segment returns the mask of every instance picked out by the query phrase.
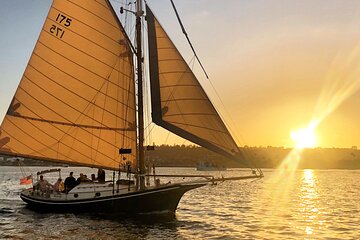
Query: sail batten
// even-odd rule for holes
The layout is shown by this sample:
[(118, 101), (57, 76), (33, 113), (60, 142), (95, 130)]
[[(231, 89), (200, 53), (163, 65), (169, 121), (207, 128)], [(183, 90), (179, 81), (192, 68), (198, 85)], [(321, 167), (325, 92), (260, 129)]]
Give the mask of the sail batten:
[(131, 47), (121, 25), (114, 14), (111, 6), (107, 0), (90, 1), (86, 0), (73, 1), (69, 0), (54, 0), (48, 14), (33, 52), (8, 111), (0, 127), (0, 153), (37, 159), (110, 169), (118, 169), (124, 165), (132, 165), (131, 169), (136, 169), (136, 150), (125, 156), (119, 156), (119, 148), (127, 148), (136, 149), (136, 112), (134, 71)]
[(239, 148), (234, 140), (194, 74), (154, 15), (147, 5), (147, 12), (149, 57), (152, 111), (152, 118), (154, 122), (177, 135), (182, 137), (192, 142), (216, 152), (227, 157), (237, 159), (240, 155)]

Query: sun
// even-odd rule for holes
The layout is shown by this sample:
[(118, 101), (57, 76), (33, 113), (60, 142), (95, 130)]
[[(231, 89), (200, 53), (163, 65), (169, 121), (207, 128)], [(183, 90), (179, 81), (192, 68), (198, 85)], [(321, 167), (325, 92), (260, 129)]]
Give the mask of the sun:
[(307, 148), (311, 148), (316, 147), (317, 143), (317, 136), (316, 138), (315, 128), (310, 125), (309, 127), (305, 128), (301, 128), (296, 130), (292, 130), (290, 134), (291, 138), (295, 143), (295, 148), (302, 149)]

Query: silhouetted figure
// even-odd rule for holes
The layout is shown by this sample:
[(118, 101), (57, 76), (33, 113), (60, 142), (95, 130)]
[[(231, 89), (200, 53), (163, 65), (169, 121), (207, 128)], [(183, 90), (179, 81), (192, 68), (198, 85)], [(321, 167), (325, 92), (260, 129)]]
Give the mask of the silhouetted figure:
[(67, 193), (73, 188), (77, 185), (77, 181), (76, 180), (73, 176), (73, 172), (70, 172), (70, 173), (69, 177), (66, 178), (64, 183), (65, 187), (65, 192)]
[(94, 182), (97, 180), (95, 176), (95, 174), (91, 174), (91, 181)]
[(98, 171), (98, 178), (97, 176), (98, 181), (103, 183), (104, 181), (105, 183), (105, 171), (103, 169), (99, 168)]

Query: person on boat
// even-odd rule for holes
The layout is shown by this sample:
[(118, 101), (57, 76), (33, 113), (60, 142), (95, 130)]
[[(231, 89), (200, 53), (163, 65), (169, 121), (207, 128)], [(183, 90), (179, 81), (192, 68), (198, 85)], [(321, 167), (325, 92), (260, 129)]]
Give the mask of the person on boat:
[(70, 172), (70, 173), (69, 177), (66, 178), (64, 184), (65, 188), (65, 192), (67, 193), (73, 188), (77, 185), (77, 181), (76, 180), (73, 176), (73, 172)]
[(80, 175), (77, 179), (77, 184), (80, 184), (81, 182), (85, 182), (85, 178), (83, 173), (80, 173)]
[(105, 182), (105, 171), (103, 169), (99, 168), (98, 171), (98, 175), (97, 180), (100, 182)]
[(86, 174), (82, 176), (84, 176), (84, 177), (82, 181), (85, 182), (91, 182), (91, 181), (87, 176)]
[(95, 176), (95, 174), (91, 174), (91, 181), (94, 182), (97, 180)]
[(58, 193), (59, 193), (65, 190), (64, 184), (61, 178), (59, 178), (53, 186), (54, 191)]
[(35, 182), (34, 188), (37, 189), (38, 189), (43, 192), (48, 192), (50, 188), (53, 188), (53, 184), (52, 186), (48, 181), (43, 178), (43, 175), (40, 175), (40, 179), (36, 184)]

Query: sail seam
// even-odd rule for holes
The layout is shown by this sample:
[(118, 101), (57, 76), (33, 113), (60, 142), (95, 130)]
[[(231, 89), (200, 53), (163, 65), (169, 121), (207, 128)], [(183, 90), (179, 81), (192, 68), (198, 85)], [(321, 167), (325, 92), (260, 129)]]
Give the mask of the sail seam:
[[(40, 142), (38, 139), (31, 136), (20, 128), (14, 123), (9, 119), (7, 120), (15, 126), (15, 127), (28, 136), (39, 143), (45, 147), (43, 149), (37, 150), (33, 149), (26, 144), (10, 134), (9, 132), (5, 131), (7, 134), (8, 135), (12, 137), (11, 139), (14, 139), (31, 150), (31, 151), (40, 155), (44, 157), (45, 159), (45, 155), (41, 153), (41, 150), (44, 149), (49, 149), (55, 153), (53, 154), (59, 154), (66, 158), (70, 159), (72, 159), (58, 151), (56, 151), (52, 148), (51, 147), (47, 147), (44, 143)], [(39, 128), (35, 126), (35, 125), (28, 121), (29, 123), (49, 137), (56, 141), (58, 141), (58, 140), (46, 133)], [(63, 145), (85, 157), (88, 157), (75, 149), (71, 147), (70, 147), (64, 143), (62, 143)], [(100, 164), (100, 162), (96, 161), (94, 162), (96, 162)], [(92, 149), (96, 151), (98, 150), (94, 149)], [(58, 144), (58, 142), (54, 143), (57, 144)], [(106, 156), (105, 154), (102, 155)]]
[[(41, 72), (37, 69), (33, 67), (33, 66), (29, 64), (29, 66), (33, 68), (34, 70), (38, 72), (45, 77), (55, 84), (61, 87), (71, 93), (75, 96), (79, 97), (79, 98), (84, 100), (88, 105), (91, 104), (96, 107), (107, 112), (112, 115), (115, 116), (116, 119), (120, 119), (124, 120), (125, 119), (103, 108), (83, 97), (68, 89), (62, 85), (58, 83), (52, 79), (48, 77)], [(55, 98), (57, 98), (53, 95), (46, 91), (36, 83), (30, 78), (24, 74), (24, 76), (23, 77), (27, 79), (36, 86), (51, 96)], [(117, 101), (113, 98), (112, 99), (118, 103), (127, 107), (124, 103)], [(106, 96), (105, 93), (104, 96)], [(68, 106), (70, 106), (69, 104)], [(83, 110), (82, 112), (84, 112)]]
[(10, 116), (21, 118), (29, 120), (37, 121), (55, 124), (68, 126), (84, 128), (99, 129), (103, 130), (122, 131), (135, 131), (135, 129), (127, 128), (118, 128), (104, 127), (87, 125), (71, 123), (61, 122), (60, 121), (46, 120), (32, 117), (19, 115), (11, 115), (10, 113)]
[[(42, 105), (46, 108), (48, 108), (50, 111), (51, 109), (49, 108), (48, 107), (40, 102), (35, 98), (27, 92), (27, 91), (20, 87), (20, 89), (30, 97)], [(21, 105), (24, 107), (29, 111), (35, 115), (39, 117), (40, 117), (40, 116), (25, 105)], [(116, 147), (115, 145), (111, 144), (111, 143), (104, 140), (103, 141), (114, 147)], [(55, 112), (54, 113), (56, 114), (60, 117), (65, 118), (63, 119), (67, 120), (66, 118), (62, 116)], [(88, 133), (93, 136), (98, 137), (92, 133), (87, 131), (87, 133)], [(59, 128), (58, 128), (54, 126), (57, 129), (64, 132), (64, 133), (68, 135), (68, 134)], [(128, 138), (132, 140), (134, 140), (133, 138), (127, 137)], [(9, 115), (12, 116), (17, 116), (15, 115)], [(21, 102), (20, 100), (19, 102)]]
[[(26, 76), (24, 75), (25, 78), (29, 80), (29, 82), (30, 82), (36, 86), (40, 89), (45, 93), (52, 97), (71, 109), (83, 116), (85, 116), (103, 126), (108, 128), (110, 126), (108, 126), (103, 123), (102, 123), (95, 119), (83, 113), (83, 112), (62, 100), (56, 96), (46, 91), (41, 87)], [(114, 116), (115, 116), (115, 119), (118, 119), (118, 117), (114, 114), (104, 109), (102, 109), (99, 107), (100, 109), (105, 111)], [(63, 115), (62, 117), (65, 119), (70, 122), (72, 122), (68, 119), (66, 119)], [(95, 105), (93, 106), (98, 106), (96, 105)], [(48, 109), (50, 109), (49, 107)], [(58, 115), (60, 116), (62, 115)]]
[[(97, 89), (93, 87), (88, 84), (87, 84), (80, 80), (76, 77), (68, 73), (57, 67), (45, 59), (35, 52), (34, 51), (34, 55), (35, 55), (41, 59), (48, 64), (61, 72), (62, 72), (68, 76), (89, 87), (95, 91), (98, 92), (98, 89)], [(108, 81), (116, 87), (120, 88), (121, 89), (125, 92), (129, 94), (130, 95), (135, 95), (132, 92), (110, 81)], [(99, 75), (96, 76), (100, 78), (104, 81), (104, 80), (107, 81), (109, 80)], [(38, 69), (33, 66), (32, 67), (38, 71), (39, 71)], [(95, 75), (97, 74), (89, 71), (91, 73)], [(104, 93), (101, 94), (105, 95)], [(118, 101), (115, 99), (114, 99), (114, 100)], [(69, 61), (71, 61), (70, 59)], [(86, 68), (85, 70), (87, 70)], [(134, 108), (133, 109), (134, 111)]]
[(160, 88), (167, 88), (182, 87), (195, 87), (200, 88), (200, 86), (198, 85), (182, 84), (177, 85), (173, 84), (169, 84), (165, 86), (161, 86)]
[[(74, 33), (76, 35), (81, 37), (91, 43), (106, 51), (111, 54), (115, 57), (119, 58), (124, 53), (126, 53), (126, 49), (124, 49), (124, 52), (119, 54), (114, 52), (109, 49), (102, 46), (81, 35), (74, 32), (69, 29), (68, 29), (69, 31)], [(73, 45), (72, 45), (66, 41), (61, 41), (61, 43), (63, 43), (83, 53), (96, 60), (97, 60), (105, 65), (109, 66), (108, 64), (93, 56), (77, 47)], [(52, 37), (54, 37), (48, 30), (44, 28), (42, 32), (46, 33)], [(126, 57), (122, 57), (124, 58), (124, 61), (128, 62), (126, 59)], [(46, 45), (40, 41), (40, 39), (37, 41), (40, 42), (44, 45)], [(89, 49), (91, 49), (90, 47)], [(119, 48), (119, 45), (118, 46)]]
[[(94, 72), (93, 72), (86, 68), (80, 65), (68, 58), (67, 58), (63, 55), (55, 51), (49, 47), (45, 45), (42, 46), (44, 46), (50, 50), (57, 54), (63, 58), (85, 70), (90, 73), (102, 79), (103, 80), (108, 81), (110, 80), (106, 78)], [(47, 63), (60, 71), (73, 78), (84, 84), (89, 86), (90, 85), (86, 84), (74, 76), (57, 67), (48, 61), (46, 60), (34, 51), (34, 53), (33, 54), (37, 56)], [(110, 83), (119, 88), (120, 88), (126, 92), (127, 92), (130, 94), (135, 94), (130, 91), (110, 81)], [(131, 76), (125, 75), (127, 74), (122, 73), (122, 75), (129, 79), (131, 79)], [(90, 87), (97, 91), (99, 91), (98, 90), (92, 87)], [(119, 73), (121, 73), (120, 71)]]
[[(62, 88), (66, 90), (70, 93), (79, 98), (84, 100), (87, 104), (91, 104), (96, 107), (107, 112), (112, 115), (116, 117), (114, 118), (117, 118), (124, 119), (120, 117), (106, 109), (99, 106), (93, 102), (79, 95), (62, 85), (55, 81), (51, 78), (47, 77), (46, 75), (41, 72), (36, 68), (30, 64), (28, 64), (28, 65), (40, 74), (51, 81), (52, 82)], [(36, 83), (30, 78), (24, 74), (24, 77), (27, 79), (39, 88), (51, 96), (55, 98), (55, 96), (46, 91)], [(109, 97), (117, 103), (119, 103), (124, 106), (127, 107), (126, 104), (116, 100), (116, 99), (109, 96), (103, 93), (104, 96), (108, 96)]]
[(76, 6), (84, 10), (92, 15), (97, 17), (98, 18), (102, 20), (111, 26), (118, 30), (119, 30), (118, 27), (119, 26), (116, 26), (109, 22), (105, 19), (92, 12), (85, 8), (77, 4), (72, 1), (68, 0), (66, 0), (66, 1), (71, 3)]
[[(68, 16), (74, 19), (78, 22), (83, 24), (84, 25), (97, 32), (104, 36), (113, 42), (118, 46), (120, 45), (119, 43), (119, 39), (114, 39), (108, 35), (102, 32), (95, 28), (94, 28), (80, 20), (76, 18), (71, 15)], [(107, 49), (93, 41), (86, 37), (74, 31), (70, 28), (66, 29), (66, 30), (71, 32), (89, 41), (102, 48), (103, 48), (113, 54), (115, 55), (117, 54), (113, 52), (108, 49)], [(47, 19), (57, 24), (59, 23), (49, 17)], [(54, 7), (51, 8), (54, 9), (60, 12), (62, 11)], [(119, 34), (121, 33), (122, 35), (122, 32), (118, 29)], [(44, 27), (43, 30), (45, 30)]]
[(182, 71), (159, 71), (159, 74), (163, 75), (166, 74), (178, 73), (183, 74), (187, 74), (185, 73), (191, 74), (191, 72), (189, 71), (184, 71), (186, 70)]
[(193, 124), (184, 123), (172, 121), (167, 121), (172, 124), (184, 125), (188, 126), (193, 127), (204, 129), (210, 130), (215, 132), (219, 133), (228, 134), (225, 132), (220, 130), (207, 127), (195, 125)]
[(178, 61), (182, 62), (182, 59), (160, 59), (162, 60), (158, 60), (158, 62), (163, 62), (174, 61)]
[[(42, 153), (38, 151), (33, 149), (15, 137), (10, 134), (5, 130), (2, 130), (5, 132), (10, 136), (21, 144), (32, 150), (35, 153), (37, 153), (42, 156), (45, 157)], [(78, 139), (71, 137), (73, 136), (67, 135), (69, 136), (76, 140), (77, 140), (83, 144), (88, 147), (92, 150), (94, 150), (98, 152), (106, 158), (110, 159), (110, 161), (114, 161), (117, 162), (116, 160), (109, 157), (103, 153), (87, 145), (83, 142)], [(69, 146), (63, 142), (59, 142), (60, 145), (60, 143), (72, 150), (76, 152), (84, 157), (88, 158), (88, 156), (87, 156), (73, 148)], [(11, 119), (8, 119), (13, 125), (27, 135), (41, 144), (44, 145), (32, 136), (25, 132), (21, 129), (17, 127), (18, 126), (9, 120)], [(71, 159), (71, 158), (63, 154), (60, 154), (67, 158)], [(59, 153), (50, 148), (52, 150), (58, 154)], [(93, 161), (97, 162), (96, 160)], [(98, 162), (99, 164), (101, 163), (99, 162)], [(53, 139), (56, 140), (58, 139)], [(29, 155), (31, 155), (30, 153)]]
[[(82, 38), (90, 43), (91, 43), (108, 52), (113, 55), (117, 57), (119, 57), (119, 55), (115, 52), (114, 52), (109, 49), (102, 46), (98, 44), (86, 37), (77, 33), (76, 32), (71, 30), (72, 29), (67, 29), (68, 31), (73, 33), (73, 34)], [(60, 41), (64, 43), (65, 43), (70, 46), (80, 51), (82, 51), (72, 45), (71, 45), (66, 41)], [(54, 37), (47, 29), (43, 28), (43, 32), (44, 32), (48, 33), (51, 37)], [(51, 19), (48, 19), (55, 23), (57, 23)], [(118, 42), (117, 48), (118, 47), (120, 46)]]
[[(47, 108), (47, 106), (40, 102), (26, 91), (20, 87), (18, 87), (22, 90), (30, 97), (42, 105), (46, 108)], [(71, 135), (64, 131), (60, 128), (59, 128), (54, 125), (50, 125), (52, 126), (64, 133), (66, 135), (71, 137), (75, 139), (75, 138), (71, 136)], [(95, 135), (91, 132), (86, 130), (86, 128), (84, 128), (84, 132), (85, 131), (89, 134), (95, 137), (98, 137)], [(111, 146), (116, 147), (115, 145), (103, 139), (101, 140), (103, 141)], [(34, 112), (25, 105), (22, 106), (26, 108), (35, 115), (40, 116)], [(133, 140), (136, 138), (132, 138), (126, 135), (127, 138), (131, 140)], [(53, 113), (55, 113), (61, 117), (63, 117), (66, 121), (67, 119), (60, 115), (55, 112)]]
[[(53, 49), (49, 46), (43, 43), (39, 40), (38, 43), (39, 43), (48, 49), (62, 57), (67, 60), (82, 68), (87, 71), (104, 79), (108, 81), (109, 80), (96, 73), (77, 63), (70, 59), (71, 58), (66, 57), (62, 54), (61, 54)], [(128, 78), (131, 78), (131, 76), (129, 76), (126, 74), (117, 70), (116, 70), (118, 73)], [(79, 50), (73, 46), (70, 45), (72, 48)], [(100, 60), (94, 57), (93, 58), (100, 61), (101, 62)], [(118, 87), (122, 88), (121, 86), (117, 86)], [(110, 66), (108, 66), (111, 68), (114, 68)], [(90, 55), (87, 56), (91, 57)], [(40, 56), (37, 54), (36, 54), (36, 55)], [(115, 87), (116, 85), (114, 83)], [(47, 33), (46, 30), (45, 32)], [(118, 55), (117, 57), (119, 57)], [(44, 61), (46, 61), (45, 59)]]
[[(71, 164), (80, 164), (93, 167), (102, 166), (109, 169), (117, 169), (123, 163), (118, 154), (118, 148), (128, 146), (132, 148), (136, 148), (136, 121), (135, 114), (136, 110), (134, 80), (132, 55), (127, 36), (119, 23), (116, 14), (112, 15), (114, 11), (107, 0), (89, 1), (67, 0), (54, 0), (32, 54), (1, 128), (4, 138), (4, 148), (0, 152), (7, 151), (13, 155), (59, 162), (67, 162)], [(128, 155), (128, 160), (133, 163), (137, 153)]]
[[(1, 130), (6, 133), (9, 137), (10, 135), (10, 139), (12, 139), (18, 142), (22, 145), (26, 147), (32, 151), (39, 154), (40, 155), (45, 157), (42, 153), (38, 152), (34, 149), (29, 146), (18, 139), (4, 129)], [(17, 125), (13, 123), (9, 120), (10, 123), (14, 125), (14, 127), (19, 129)], [(12, 150), (16, 151), (17, 150), (13, 148), (11, 150), (10, 148), (10, 152)], [(22, 132), (24, 131), (20, 129)], [(24, 134), (28, 135), (27, 133)]]
[[(213, 114), (203, 113), (198, 114), (188, 113), (184, 114), (180, 105), (186, 107), (184, 103), (188, 102), (174, 100), (177, 90), (182, 91), (180, 95), (185, 96), (187, 88), (175, 86), (180, 83), (190, 81), (186, 78), (191, 78), (190, 80), (195, 82), (199, 86), (188, 86), (194, 88), (195, 94), (199, 94), (203, 97), (208, 97), (196, 77), (175, 46), (158, 21), (154, 16), (150, 8), (147, 7), (148, 26), (151, 31), (151, 45), (149, 39), (149, 46), (158, 47), (153, 52), (154, 59), (160, 66), (153, 64), (151, 79), (153, 85), (156, 84), (152, 89), (152, 96), (155, 92), (156, 101), (153, 105), (153, 121), (159, 125), (176, 134), (184, 138), (230, 158), (235, 158), (234, 151), (238, 150), (238, 148), (209, 99), (197, 103), (204, 103), (204, 107), (209, 108)], [(192, 123), (199, 121), (203, 127), (193, 126), (199, 129), (190, 129), (191, 125), (185, 123), (189, 115)], [(168, 120), (169, 118), (180, 121), (178, 126)], [(214, 124), (207, 124), (204, 118), (209, 118), (214, 121)], [(204, 134), (197, 135), (200, 128), (204, 129)], [(221, 130), (209, 129), (209, 127), (215, 127), (220, 126)], [(185, 63), (176, 65), (180, 60)], [(161, 98), (167, 99), (167, 101), (161, 100)], [(172, 108), (167, 107), (170, 103)], [(172, 86), (167, 86), (168, 82)], [(198, 115), (201, 117), (193, 116)], [(168, 64), (165, 64), (166, 60)]]

